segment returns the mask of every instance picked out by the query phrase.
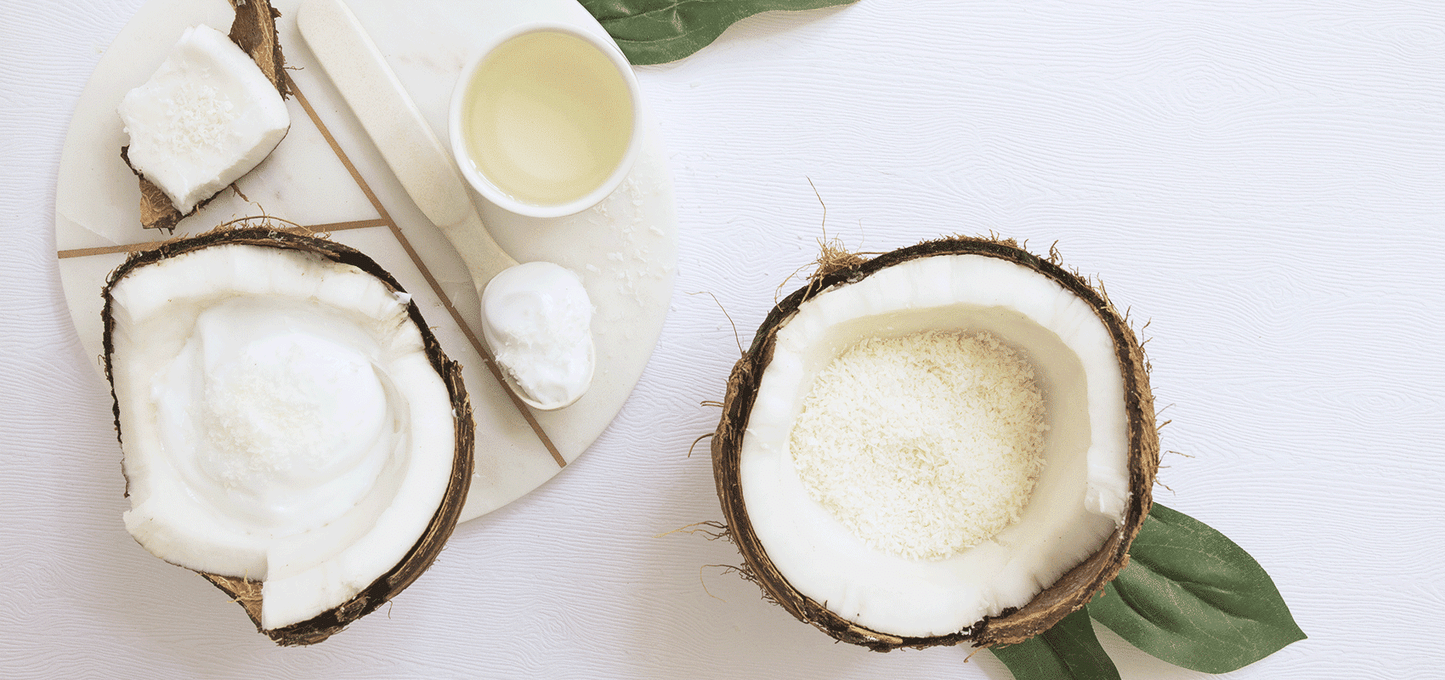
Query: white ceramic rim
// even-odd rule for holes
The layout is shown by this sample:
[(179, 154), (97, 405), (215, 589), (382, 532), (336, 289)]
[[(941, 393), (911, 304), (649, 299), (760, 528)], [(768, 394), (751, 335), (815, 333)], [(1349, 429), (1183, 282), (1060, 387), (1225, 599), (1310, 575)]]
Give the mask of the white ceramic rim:
[[(464, 68), (454, 88), (450, 104), (448, 122), (451, 147), (457, 166), (470, 185), (488, 201), (509, 212), (530, 217), (549, 218), (573, 215), (596, 205), (612, 193), (629, 173), (642, 142), (642, 104), (640, 90), (630, 64), (615, 43), (575, 26), (553, 22), (528, 22), (503, 32), (488, 42)], [(617, 166), (605, 181), (585, 195), (567, 203), (540, 205), (520, 201), (504, 192), (477, 170), (470, 157), (462, 129), (463, 110), (466, 94), (477, 70), (499, 46), (517, 37), (534, 32), (556, 32), (579, 38), (596, 48), (609, 59), (622, 77), (628, 91), (633, 114), (632, 128), (627, 148)]]

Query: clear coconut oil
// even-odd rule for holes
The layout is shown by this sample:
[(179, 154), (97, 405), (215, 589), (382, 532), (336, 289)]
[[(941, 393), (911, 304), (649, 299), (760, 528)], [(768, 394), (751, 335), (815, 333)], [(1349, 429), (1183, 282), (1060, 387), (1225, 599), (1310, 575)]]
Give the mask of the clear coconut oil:
[(629, 87), (613, 62), (596, 47), (581, 38), (557, 31), (540, 31), (520, 35), (498, 46), (476, 70), (468, 87), (462, 121), (467, 150), (478, 171), (501, 191), (519, 201), (535, 205), (558, 205), (578, 200), (606, 182), (624, 158), (631, 140), (634, 113)]

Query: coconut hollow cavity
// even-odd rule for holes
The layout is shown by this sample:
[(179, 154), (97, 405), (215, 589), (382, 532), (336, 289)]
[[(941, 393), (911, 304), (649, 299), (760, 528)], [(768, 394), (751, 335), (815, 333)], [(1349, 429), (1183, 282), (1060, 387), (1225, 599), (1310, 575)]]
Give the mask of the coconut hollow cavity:
[[(1126, 565), (1128, 548), (1150, 507), (1159, 449), (1146, 360), (1136, 337), (1105, 295), (1078, 276), (1005, 240), (949, 238), (897, 250), (872, 259), (832, 258), (811, 281), (775, 305), (730, 376), (723, 414), (712, 442), (714, 477), (730, 535), (744, 557), (747, 575), (788, 612), (839, 640), (880, 651), (968, 643), (980, 647), (1019, 643), (1044, 631), (1085, 604)], [(790, 440), (812, 384), (836, 358), (867, 340), (938, 331), (960, 334), (988, 332), (1031, 362), (1044, 398), (1044, 464), (1019, 519), (976, 546), (922, 560), (873, 547), (811, 497), (797, 470)], [(858, 484), (887, 483), (870, 476)]]
[(131, 509), (125, 516), (127, 528), (141, 545), (162, 559), (196, 571), (241, 604), (259, 630), (283, 646), (321, 642), (405, 589), (435, 560), (460, 516), (473, 470), (473, 418), (458, 364), (448, 359), (409, 296), (392, 276), (365, 255), (339, 244), (286, 230), (251, 227), (217, 230), (134, 254), (112, 274), (104, 290), (104, 350)]

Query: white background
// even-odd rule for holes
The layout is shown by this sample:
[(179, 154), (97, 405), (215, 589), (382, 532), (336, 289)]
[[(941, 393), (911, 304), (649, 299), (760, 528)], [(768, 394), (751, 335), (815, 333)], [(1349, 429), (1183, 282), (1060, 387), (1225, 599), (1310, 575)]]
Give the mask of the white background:
[[(1145, 322), (1168, 454), (1156, 498), (1221, 530), (1250, 551), (1274, 578), (1309, 638), (1229, 678), (1445, 678), (1445, 363), (1438, 352), (1445, 325), (1445, 7), (1436, 2), (1080, 2), (864, 0), (848, 8), (746, 19), (698, 55), (638, 73), (670, 150), (681, 228), (679, 271), (671, 312), (647, 373), (617, 420), (589, 452), (540, 489), (501, 511), (460, 526), (435, 567), (389, 606), (314, 649), (277, 649), (204, 580), (152, 558), (127, 536), (119, 517), (126, 505), (108, 395), (74, 333), (58, 280), (53, 227), (56, 174), (69, 116), (92, 68), (141, 0), (2, 1), (0, 35), (0, 677), (15, 678), (159, 677), (1008, 678), (993, 657), (959, 648), (877, 654), (839, 644), (759, 599), (757, 588), (717, 566), (741, 562), (731, 545), (667, 531), (720, 516), (704, 444), (689, 458), (690, 442), (715, 428), (725, 377), (739, 350), (722, 303), (746, 345), (784, 280), (815, 256), (825, 224), (810, 178), (827, 206), (826, 233), (856, 250), (882, 251), (944, 234), (999, 232), (1044, 253), (1055, 241), (1069, 266), (1104, 279), (1112, 298)], [(1099, 635), (1127, 678), (1202, 678), (1153, 660), (1101, 628)]]

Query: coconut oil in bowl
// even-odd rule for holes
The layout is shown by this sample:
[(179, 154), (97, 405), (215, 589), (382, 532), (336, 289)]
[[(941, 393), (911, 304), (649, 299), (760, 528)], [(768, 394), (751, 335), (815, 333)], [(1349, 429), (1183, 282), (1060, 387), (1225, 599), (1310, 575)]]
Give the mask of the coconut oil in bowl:
[(462, 73), (453, 96), (450, 115), (451, 143), (461, 171), (473, 188), (493, 204), (514, 213), (536, 217), (559, 217), (583, 211), (609, 195), (627, 174), (639, 145), (639, 91), (630, 67), (615, 45), (589, 33), (561, 25), (531, 24), (507, 32), (480, 52), (480, 56)]

